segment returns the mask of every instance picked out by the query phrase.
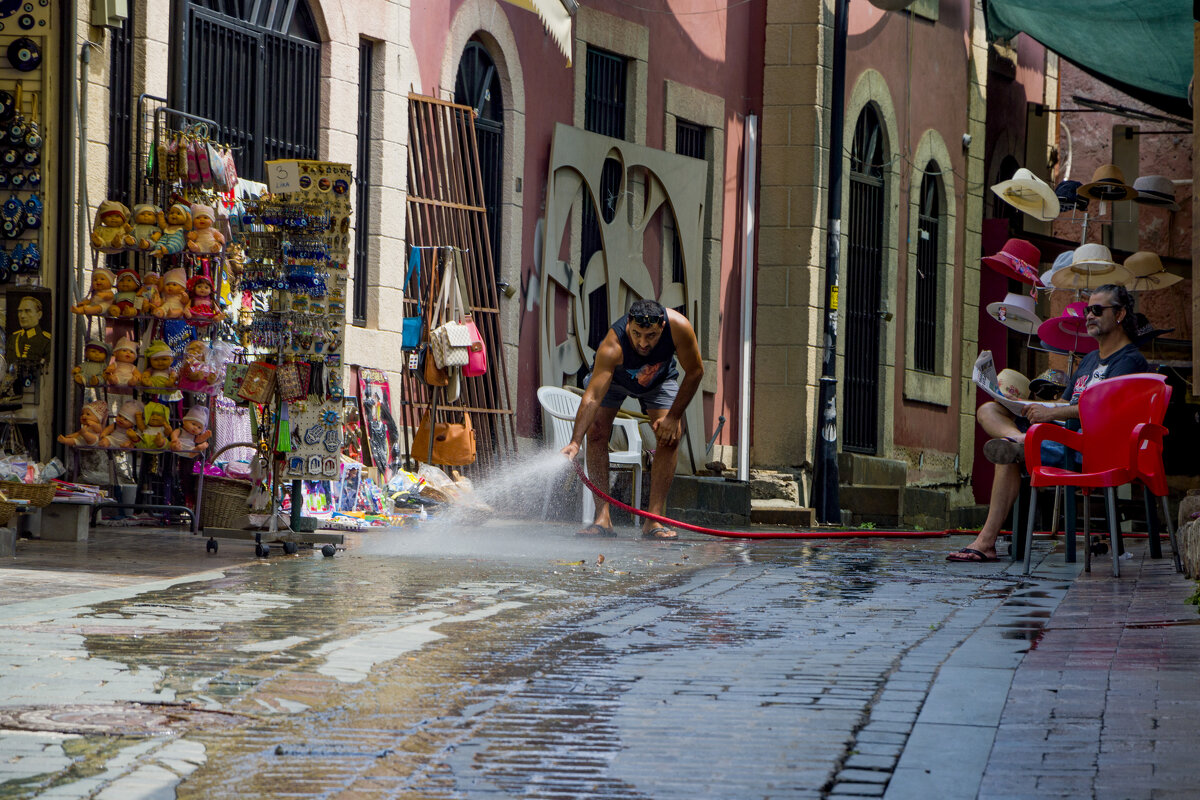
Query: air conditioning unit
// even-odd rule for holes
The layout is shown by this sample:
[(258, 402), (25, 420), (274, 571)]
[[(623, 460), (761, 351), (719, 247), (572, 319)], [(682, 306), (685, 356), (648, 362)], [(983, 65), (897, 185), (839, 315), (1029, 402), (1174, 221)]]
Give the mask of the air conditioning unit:
[(92, 26), (119, 28), (129, 18), (128, 5), (128, 0), (91, 0), (91, 22)]

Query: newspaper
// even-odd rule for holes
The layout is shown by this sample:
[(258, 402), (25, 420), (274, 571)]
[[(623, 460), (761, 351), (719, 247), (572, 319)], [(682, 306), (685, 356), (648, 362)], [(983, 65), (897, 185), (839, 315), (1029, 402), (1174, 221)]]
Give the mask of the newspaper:
[(1003, 394), (1000, 389), (992, 355), (989, 350), (984, 350), (979, 355), (974, 365), (972, 378), (976, 385), (982, 389), (1000, 404), (1018, 416), (1023, 416), (1026, 408), (1031, 405), (1040, 405), (1050, 407), (1061, 405), (1061, 402), (1023, 400), (1011, 398)]

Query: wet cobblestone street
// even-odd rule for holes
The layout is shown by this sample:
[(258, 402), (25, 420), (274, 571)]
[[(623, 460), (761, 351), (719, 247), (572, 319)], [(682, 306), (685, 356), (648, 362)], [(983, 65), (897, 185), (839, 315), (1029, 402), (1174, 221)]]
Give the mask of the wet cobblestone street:
[[(1002, 565), (946, 568), (946, 539), (739, 542), (688, 536), (678, 543), (646, 542), (627, 531), (618, 539), (583, 540), (566, 526), (494, 524), (469, 532), (437, 527), (364, 536), (363, 544), (328, 560), (315, 553), (257, 561), (226, 543), (210, 572), (147, 583), (5, 603), (0, 629), (0, 735), (0, 798), (265, 797), (414, 798), (702, 798), (928, 796), (930, 776), (909, 738), (971, 738), (970, 717), (996, 705), (997, 724), (1013, 673), (1066, 592), (1069, 575), (1021, 581)], [(77, 732), (96, 713), (79, 704), (100, 704), (123, 722), (110, 734)], [(959, 696), (975, 669), (998, 677), (966, 698)], [(149, 547), (203, 548), (197, 539), (157, 540), (144, 536)], [(136, 702), (174, 717), (160, 726), (147, 725)], [(968, 794), (980, 785), (993, 726)]]

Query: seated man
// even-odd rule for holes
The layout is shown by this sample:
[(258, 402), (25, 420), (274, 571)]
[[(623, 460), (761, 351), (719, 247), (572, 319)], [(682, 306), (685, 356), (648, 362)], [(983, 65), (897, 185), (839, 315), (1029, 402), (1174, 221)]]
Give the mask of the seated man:
[(1132, 296), (1123, 286), (1107, 284), (1093, 291), (1086, 309), (1086, 327), (1088, 334), (1098, 341), (1099, 348), (1084, 357), (1072, 376), (1063, 395), (1068, 404), (1054, 407), (1031, 405), (1027, 407), (1023, 418), (1017, 418), (997, 402), (984, 403), (977, 411), (977, 421), (992, 438), (983, 447), (985, 457), (996, 465), (988, 514), (985, 524), (971, 544), (947, 556), (947, 560), (958, 562), (988, 562), (998, 560), (995, 543), (1020, 489), (1020, 470), (1024, 457), (1025, 431), (1034, 423), (1061, 421), (1077, 429), (1079, 419), (1078, 400), (1081, 393), (1091, 384), (1107, 378), (1149, 371), (1148, 363), (1133, 342), (1136, 335)]

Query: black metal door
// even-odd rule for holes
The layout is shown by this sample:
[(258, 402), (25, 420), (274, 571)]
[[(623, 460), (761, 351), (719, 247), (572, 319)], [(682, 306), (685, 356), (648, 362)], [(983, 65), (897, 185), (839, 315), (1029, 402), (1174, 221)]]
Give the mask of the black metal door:
[(844, 293), (846, 332), (846, 345), (844, 363), (844, 397), (843, 450), (874, 455), (878, 450), (878, 404), (880, 357), (881, 279), (883, 259), (884, 204), (885, 193), (882, 130), (875, 112), (868, 106), (857, 121), (852, 151), (849, 187), (847, 275)]
[(503, 117), (504, 107), (499, 74), (489, 53), (481, 42), (471, 41), (467, 45), (460, 59), (456, 81), (455, 102), (472, 107), (476, 112), (475, 129), (490, 241), (492, 248), (495, 279), (500, 280), (502, 271), (501, 256), (501, 221), (499, 216), (503, 169), (504, 128)]

